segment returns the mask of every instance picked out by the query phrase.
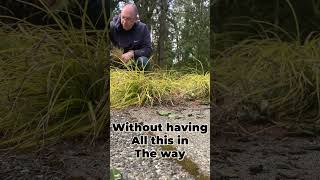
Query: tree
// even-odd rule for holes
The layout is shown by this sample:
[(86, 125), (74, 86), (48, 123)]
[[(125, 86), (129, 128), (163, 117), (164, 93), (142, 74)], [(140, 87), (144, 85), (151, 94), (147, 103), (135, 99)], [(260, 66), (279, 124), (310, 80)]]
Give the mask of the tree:
[(167, 27), (166, 22), (167, 18), (168, 6), (167, 0), (160, 0), (160, 12), (159, 23), (160, 23), (159, 27), (159, 31), (158, 48), (158, 54), (157, 63), (160, 67), (165, 61), (165, 42), (167, 38)]

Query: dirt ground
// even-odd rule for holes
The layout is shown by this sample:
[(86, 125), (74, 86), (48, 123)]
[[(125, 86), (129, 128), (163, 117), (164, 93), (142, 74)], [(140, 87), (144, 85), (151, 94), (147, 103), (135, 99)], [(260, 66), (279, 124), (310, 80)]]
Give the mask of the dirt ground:
[(320, 179), (320, 137), (314, 137), (292, 131), (275, 125), (271, 123), (260, 124), (262, 123), (244, 122), (230, 123), (231, 120), (226, 120), (221, 113), (213, 112), (211, 118), (217, 118), (215, 134), (211, 137), (215, 142), (211, 151), (211, 156), (213, 159), (214, 179), (236, 179), (281, 180), (287, 179), (306, 180), (316, 180)]
[(41, 150), (42, 151), (33, 151), (22, 153), (6, 152), (1, 152), (0, 157), (0, 180), (15, 180), (17, 179), (22, 180), (31, 180), (53, 179), (58, 180), (62, 179), (73, 180), (103, 180), (106, 175), (106, 163), (108, 157), (105, 150), (105, 141), (97, 141), (95, 146), (76, 140), (70, 141), (64, 141), (59, 144), (54, 145)]
[[(280, 180), (284, 179), (315, 180), (320, 179), (320, 137), (311, 137), (293, 136), (286, 130), (276, 127), (269, 128), (263, 133), (256, 135), (241, 135), (233, 133), (232, 129), (226, 129), (220, 127), (227, 127), (227, 123), (220, 121), (218, 131), (213, 132), (211, 137), (215, 142), (211, 150), (211, 154), (214, 163), (212, 164), (214, 171), (210, 173), (214, 179), (237, 179)], [(0, 179), (89, 179), (104, 179), (106, 170), (105, 168), (108, 156), (105, 151), (105, 141), (100, 141), (94, 146), (75, 141), (72, 142), (66, 141), (38, 152), (23, 153), (21, 154), (0, 152)], [(264, 129), (270, 125), (267, 124), (262, 127)], [(215, 116), (211, 114), (211, 122)], [(121, 113), (128, 113), (124, 109)], [(149, 111), (146, 107), (143, 111)], [(248, 129), (248, 126), (244, 126)]]
[(220, 136), (216, 137), (214, 147), (212, 154), (215, 163), (213, 165), (215, 170), (214, 175), (217, 179), (262, 179), (269, 180), (292, 179), (306, 179), (304, 180), (320, 179), (320, 138), (282, 137), (280, 138), (271, 136), (263, 135), (264, 136), (252, 137), (242, 137)]

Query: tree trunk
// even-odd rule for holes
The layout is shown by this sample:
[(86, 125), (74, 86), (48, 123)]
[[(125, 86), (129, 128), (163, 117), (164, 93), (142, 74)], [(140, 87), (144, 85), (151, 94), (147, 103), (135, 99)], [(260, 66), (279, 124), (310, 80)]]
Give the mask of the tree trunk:
[(168, 5), (167, 0), (161, 0), (160, 3), (160, 15), (159, 19), (160, 23), (159, 33), (158, 46), (158, 56), (157, 63), (160, 67), (163, 66), (165, 59), (165, 42), (167, 35), (166, 19), (167, 17)]

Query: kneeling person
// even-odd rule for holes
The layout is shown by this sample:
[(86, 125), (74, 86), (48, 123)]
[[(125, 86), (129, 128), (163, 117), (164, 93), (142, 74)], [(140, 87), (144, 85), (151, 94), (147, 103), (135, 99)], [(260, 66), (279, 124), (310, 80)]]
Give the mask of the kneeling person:
[[(121, 56), (122, 62), (130, 66), (135, 66), (136, 64), (141, 71), (143, 69), (147, 71), (150, 67), (149, 59), (152, 51), (151, 44), (151, 38), (150, 33), (146, 25), (138, 20), (138, 12), (137, 7), (133, 4), (126, 4), (121, 11), (120, 15), (114, 17), (110, 24), (110, 39), (113, 45), (124, 50), (124, 52)], [(130, 59), (135, 59), (135, 64), (129, 64)]]

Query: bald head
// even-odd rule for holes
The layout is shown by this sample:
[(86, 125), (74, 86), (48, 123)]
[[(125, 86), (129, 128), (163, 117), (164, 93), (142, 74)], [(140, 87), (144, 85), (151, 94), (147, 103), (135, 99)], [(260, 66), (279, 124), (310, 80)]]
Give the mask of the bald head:
[(131, 29), (136, 21), (138, 20), (138, 12), (137, 8), (134, 4), (128, 3), (127, 5), (126, 3), (122, 10), (120, 15), (121, 17), (121, 22), (123, 29), (127, 31)]
[(127, 10), (131, 11), (136, 15), (134, 16), (138, 16), (138, 10), (135, 4), (129, 3), (127, 3), (123, 6), (122, 11), (127, 11)]

